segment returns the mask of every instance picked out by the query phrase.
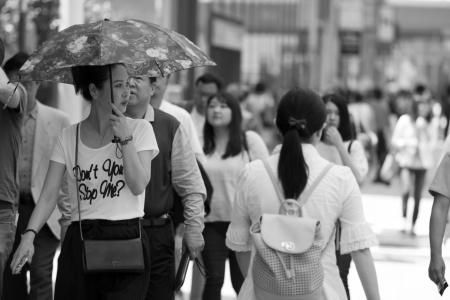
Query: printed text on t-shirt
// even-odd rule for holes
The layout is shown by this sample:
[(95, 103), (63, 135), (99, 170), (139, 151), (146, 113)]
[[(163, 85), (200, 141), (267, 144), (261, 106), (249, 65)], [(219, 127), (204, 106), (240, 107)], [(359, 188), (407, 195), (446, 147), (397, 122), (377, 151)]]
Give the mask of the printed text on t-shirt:
[[(80, 195), (80, 200), (89, 201), (89, 205), (100, 196), (103, 198), (109, 197), (111, 198), (120, 197), (120, 193), (125, 185), (125, 181), (123, 179), (123, 166), (110, 159), (106, 159), (101, 166), (101, 170), (97, 164), (92, 164), (86, 169), (82, 169), (78, 164), (73, 168), (73, 172), (76, 179), (79, 183), (78, 188)], [(95, 186), (95, 184), (92, 180), (107, 177), (107, 178), (103, 180), (99, 186)]]

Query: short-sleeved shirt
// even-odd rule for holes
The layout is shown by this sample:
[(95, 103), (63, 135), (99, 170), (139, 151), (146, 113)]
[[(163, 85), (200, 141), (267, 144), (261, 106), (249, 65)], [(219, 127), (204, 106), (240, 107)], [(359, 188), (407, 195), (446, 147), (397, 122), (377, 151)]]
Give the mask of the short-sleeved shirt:
[(26, 91), (21, 87), (16, 92), (21, 93), (19, 105), (16, 109), (8, 108), (3, 109), (3, 103), (0, 108), (0, 140), (2, 144), (0, 147), (0, 200), (8, 202), (17, 205), (19, 196), (19, 160), (22, 140), (21, 129), (26, 103)]
[(449, 174), (450, 170), (450, 153), (446, 153), (439, 165), (437, 169), (434, 177), (429, 187), (429, 191), (432, 196), (436, 196), (438, 194), (442, 195), (450, 199), (450, 178)]
[[(68, 172), (69, 195), (72, 209), (72, 221), (78, 221), (77, 184), (75, 177), (75, 169), (78, 173), (77, 177), (80, 200), (81, 219), (95, 219), (120, 220), (136, 218), (144, 216), (144, 207), (145, 193), (135, 196), (125, 182), (123, 160), (117, 153), (117, 144), (111, 143), (96, 149), (88, 147), (79, 138), (78, 151), (78, 163), (75, 167), (76, 124), (63, 130), (56, 143), (51, 160), (65, 165)], [(144, 120), (136, 120), (127, 118), (128, 124), (133, 136), (133, 142), (138, 153), (142, 151), (150, 151), (153, 159), (159, 151), (151, 124)]]
[(214, 190), (211, 201), (211, 213), (206, 217), (205, 222), (220, 222), (224, 221), (229, 222), (231, 217), (231, 212), (238, 183), (238, 176), (245, 164), (252, 160), (261, 159), (267, 159), (269, 155), (266, 145), (260, 136), (256, 132), (250, 131), (246, 131), (246, 139), (248, 147), (248, 151), (243, 151), (237, 155), (223, 159), (222, 157), (223, 153), (219, 153), (215, 152), (206, 156), (206, 160), (203, 166), (210, 180)]

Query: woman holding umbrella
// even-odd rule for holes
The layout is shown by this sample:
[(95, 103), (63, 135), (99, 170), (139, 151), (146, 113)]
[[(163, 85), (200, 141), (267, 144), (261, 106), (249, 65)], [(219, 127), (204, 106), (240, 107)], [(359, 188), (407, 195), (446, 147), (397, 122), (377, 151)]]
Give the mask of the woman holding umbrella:
[(68, 173), (72, 215), (72, 223), (68, 229), (61, 249), (55, 291), (55, 299), (144, 299), (149, 278), (148, 258), (143, 250), (146, 266), (143, 273), (106, 273), (86, 274), (83, 269), (81, 233), (85, 239), (107, 240), (114, 239), (133, 239), (141, 235), (144, 249), (148, 248), (148, 238), (141, 229), (139, 220), (144, 214), (144, 190), (150, 179), (151, 160), (157, 155), (158, 149), (152, 127), (149, 122), (127, 118), (123, 115), (129, 99), (128, 75), (125, 66), (121, 64), (101, 66), (84, 66), (72, 67), (72, 76), (76, 91), (92, 104), (91, 111), (86, 119), (64, 130), (56, 143), (42, 193), (11, 263), (12, 273), (18, 273), (26, 261), (31, 261), (34, 251), (33, 240), (55, 207), (57, 193), (65, 171)]

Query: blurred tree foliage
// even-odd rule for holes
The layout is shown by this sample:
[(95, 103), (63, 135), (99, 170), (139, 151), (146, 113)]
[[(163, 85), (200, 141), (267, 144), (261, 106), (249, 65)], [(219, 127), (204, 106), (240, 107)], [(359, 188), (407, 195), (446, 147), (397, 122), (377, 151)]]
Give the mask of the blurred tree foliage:
[[(19, 43), (21, 36), (25, 36), (27, 38), (26, 34), (34, 34), (34, 40), (36, 41), (36, 45), (30, 45), (34, 48), (38, 46), (48, 39), (49, 36), (58, 31), (59, 17), (59, 0), (4, 0), (0, 0), (0, 36), (5, 42), (8, 53), (16, 53), (19, 49)], [(33, 22), (34, 32), (27, 32), (29, 21)], [(21, 14), (20, 5), (22, 1), (24, 9)], [(26, 26), (20, 26), (21, 22)]]

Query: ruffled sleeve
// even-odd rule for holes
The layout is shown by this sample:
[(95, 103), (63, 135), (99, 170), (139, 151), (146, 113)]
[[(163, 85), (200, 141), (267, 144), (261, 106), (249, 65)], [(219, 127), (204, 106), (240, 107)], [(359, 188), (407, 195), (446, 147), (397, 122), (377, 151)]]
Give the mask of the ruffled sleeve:
[(248, 209), (247, 201), (249, 201), (248, 185), (250, 172), (249, 171), (249, 164), (241, 172), (239, 176), (235, 199), (232, 210), (231, 221), (226, 234), (226, 246), (233, 251), (242, 252), (251, 251), (250, 227), (251, 225), (251, 220)]
[(340, 249), (342, 254), (344, 254), (378, 245), (378, 241), (374, 233), (365, 219), (361, 198), (361, 193), (355, 178), (349, 169), (346, 169), (342, 180), (346, 180), (340, 185), (345, 188), (342, 189), (342, 199), (344, 199), (343, 203), (341, 216), (339, 218), (341, 222), (341, 232)]
[(264, 141), (261, 136), (257, 133), (253, 131), (246, 131), (246, 136), (248, 149), (251, 161), (258, 159), (266, 159), (269, 157), (269, 153), (266, 145)]

